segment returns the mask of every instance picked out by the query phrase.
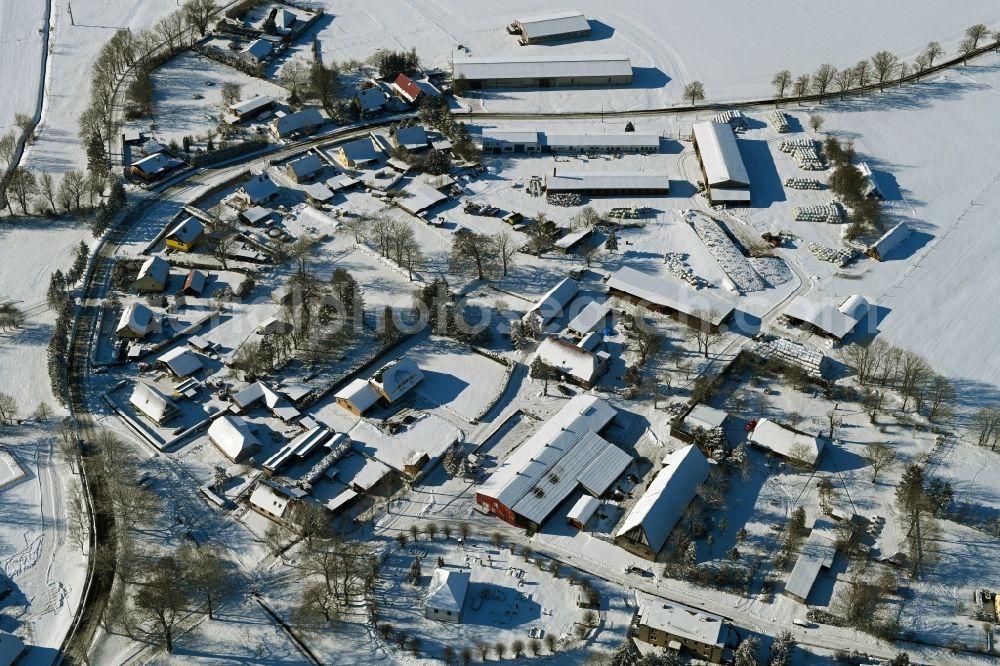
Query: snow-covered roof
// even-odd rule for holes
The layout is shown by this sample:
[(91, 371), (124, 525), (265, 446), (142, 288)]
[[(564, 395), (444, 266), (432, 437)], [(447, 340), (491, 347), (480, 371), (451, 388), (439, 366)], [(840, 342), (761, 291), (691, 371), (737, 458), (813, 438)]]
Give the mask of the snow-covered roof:
[(705, 316), (712, 325), (718, 325), (727, 318), (735, 308), (733, 302), (722, 296), (696, 290), (668, 275), (653, 276), (626, 266), (614, 273), (608, 281), (608, 287), (642, 299), (656, 306), (666, 307), (689, 316), (697, 314)]
[(584, 336), (594, 330), (606, 321), (606, 319), (611, 310), (610, 304), (606, 302), (592, 301), (571, 320), (567, 326), (568, 330), (577, 335)]
[(318, 203), (323, 203), (333, 199), (335, 193), (322, 183), (312, 183), (303, 187), (303, 190), (309, 198)]
[(181, 290), (186, 293), (200, 294), (203, 290), (206, 284), (208, 276), (202, 271), (195, 269), (191, 269), (186, 276)]
[(846, 309), (835, 308), (829, 304), (816, 301), (804, 295), (800, 295), (791, 301), (782, 313), (786, 316), (804, 322), (837, 339), (842, 339), (851, 333), (862, 319), (867, 316), (870, 304), (859, 296), (860, 301), (852, 297), (845, 301), (842, 307), (846, 305)]
[(242, 409), (252, 406), (259, 401), (263, 401), (266, 407), (276, 416), (285, 421), (289, 421), (299, 416), (299, 412), (282, 396), (259, 381), (246, 387), (232, 396), (232, 401)]
[(346, 143), (341, 146), (342, 153), (348, 164), (365, 164), (377, 160), (377, 155), (371, 138), (363, 138), (358, 140)]
[(821, 455), (826, 443), (822, 438), (802, 433), (779, 424), (766, 418), (761, 418), (757, 423), (753, 431), (749, 433), (748, 440), (759, 447), (767, 449), (787, 458), (799, 459), (814, 466)]
[(132, 167), (137, 169), (147, 176), (156, 175), (166, 170), (182, 164), (182, 161), (163, 152), (159, 152), (132, 163)]
[(601, 505), (600, 500), (590, 495), (583, 495), (573, 506), (567, 514), (567, 519), (577, 521), (580, 525), (585, 525)]
[(358, 378), (353, 380), (346, 386), (340, 390), (335, 395), (335, 399), (346, 401), (358, 408), (362, 413), (376, 403), (380, 397), (378, 392), (367, 380)]
[(204, 231), (204, 226), (200, 221), (193, 217), (187, 217), (170, 230), (167, 235), (167, 239), (173, 239), (181, 243), (188, 244), (193, 243)]
[(167, 421), (178, 413), (178, 409), (171, 399), (154, 386), (141, 381), (137, 381), (130, 397), (130, 403), (155, 422), (160, 423)]
[(428, 139), (426, 131), (423, 126), (417, 125), (396, 130), (394, 137), (396, 144), (408, 150), (414, 150), (428, 147)]
[(424, 378), (424, 374), (413, 360), (405, 357), (401, 357), (389, 362), (376, 371), (370, 380), (371, 385), (385, 396), (390, 403), (396, 401), (417, 385)]
[(246, 54), (259, 61), (270, 55), (273, 49), (272, 43), (268, 40), (260, 38), (254, 41), (240, 52)]
[(525, 315), (536, 314), (543, 325), (560, 315), (577, 294), (579, 290), (579, 284), (571, 278), (564, 278), (545, 294), (535, 304)]
[(659, 149), (661, 137), (656, 135), (631, 132), (611, 133), (603, 133), (555, 134), (546, 132), (541, 145), (556, 149), (567, 148), (604, 148), (633, 148)]
[(595, 380), (602, 370), (601, 361), (595, 354), (582, 348), (572, 342), (556, 337), (548, 336), (538, 345), (537, 357), (547, 364), (556, 368), (562, 373), (573, 377), (588, 385)]
[(815, 523), (809, 536), (803, 545), (798, 558), (786, 583), (784, 591), (804, 600), (808, 598), (810, 592), (822, 568), (830, 568), (833, 562), (836, 551), (835, 541), (832, 537), (832, 523), (824, 519), (819, 519)]
[(157, 357), (157, 361), (166, 365), (175, 376), (180, 377), (184, 377), (193, 374), (203, 368), (203, 364), (200, 357), (196, 354), (182, 347), (177, 347)]
[(885, 258), (894, 248), (911, 235), (912, 231), (910, 227), (904, 222), (900, 222), (889, 230), (874, 243), (868, 249), (869, 254), (876, 253), (880, 260)]
[(170, 263), (158, 256), (151, 256), (142, 264), (137, 276), (137, 282), (149, 278), (160, 284), (165, 284), (169, 276)]
[(430, 414), (423, 414), (415, 421), (407, 425), (405, 429), (389, 434), (362, 418), (348, 434), (357, 450), (367, 456), (376, 458), (398, 472), (403, 473), (413, 472), (406, 468), (425, 456), (429, 459), (435, 459), (444, 453), (451, 444), (457, 441), (461, 434), (455, 426), (441, 418)]
[(411, 102), (415, 101), (423, 91), (416, 83), (413, 79), (402, 73), (400, 73), (391, 85), (393, 89), (400, 93), (405, 99)]
[(361, 180), (345, 174), (340, 174), (327, 179), (326, 182), (327, 186), (334, 190), (346, 189), (360, 184)]
[(571, 399), (529, 439), (516, 450), (478, 490), (478, 494), (494, 498), (528, 520), (540, 524), (579, 485), (586, 481), (586, 490), (595, 495), (603, 494), (632, 461), (629, 455), (598, 435), (615, 417), (616, 410), (603, 400), (589, 394), (580, 394)]
[(684, 419), (684, 425), (689, 430), (696, 428), (701, 428), (706, 430), (710, 430), (722, 426), (728, 415), (725, 411), (700, 403), (698, 403)]
[(283, 516), (292, 497), (286, 488), (270, 480), (264, 479), (258, 482), (249, 499), (250, 504), (268, 513), (279, 517)]
[(234, 461), (239, 461), (260, 447), (260, 442), (253, 433), (248, 423), (238, 416), (230, 415), (223, 415), (214, 420), (208, 429), (208, 435), (211, 441), (229, 458)]
[(354, 487), (363, 492), (368, 492), (373, 488), (387, 475), (391, 473), (391, 469), (380, 461), (355, 453), (346, 457), (336, 464), (337, 478), (340, 482)]
[(653, 190), (665, 192), (669, 192), (670, 182), (668, 175), (645, 172), (615, 172), (560, 172), (555, 175), (549, 173), (545, 177), (545, 183), (546, 189), (554, 191), (570, 191), (613, 190), (631, 191), (640, 190)]
[(457, 615), (461, 613), (470, 579), (470, 573), (465, 571), (459, 571), (436, 568), (429, 586), (425, 606), (442, 611), (451, 611)]
[(325, 165), (320, 158), (314, 154), (310, 153), (293, 160), (288, 163), (287, 167), (291, 169), (296, 178), (301, 178), (310, 176), (323, 169)]
[(260, 206), (254, 206), (242, 212), (242, 216), (246, 219), (249, 224), (255, 225), (266, 219), (270, 218), (274, 211), (268, 208)]
[(388, 100), (388, 96), (384, 91), (377, 87), (372, 87), (358, 92), (356, 97), (359, 105), (362, 112), (376, 110), (382, 108)]
[(282, 29), (291, 29), (297, 19), (296, 14), (284, 8), (280, 8), (276, 13), (275, 18), (275, 26)]
[(396, 200), (397, 205), (414, 215), (427, 210), (449, 197), (436, 189), (426, 184), (414, 181), (403, 188), (402, 192), (407, 195)]
[(457, 53), (453, 58), (453, 73), (454, 79), (464, 75), (468, 80), (501, 80), (508, 79), (626, 77), (632, 75), (632, 66), (629, 58), (622, 54), (594, 55), (569, 55), (547, 56), (542, 55), (515, 57), (465, 57)]
[(246, 100), (242, 100), (229, 106), (229, 111), (236, 115), (245, 115), (260, 111), (274, 104), (274, 100), (270, 97), (266, 96), (256, 96)]
[(845, 315), (859, 323), (867, 317), (874, 307), (867, 299), (859, 295), (852, 295), (839, 305), (837, 309)]
[(568, 34), (589, 32), (590, 26), (585, 16), (577, 11), (564, 11), (517, 19), (522, 31), (522, 36), (532, 40)]
[(578, 243), (592, 234), (593, 230), (590, 228), (585, 227), (570, 231), (555, 242), (555, 247), (565, 251), (569, 250)]
[(485, 146), (491, 146), (511, 144), (522, 144), (528, 146), (534, 146), (539, 145), (539, 132), (531, 130), (522, 130), (484, 129), (481, 134), (481, 143)]
[(270, 178), (267, 174), (261, 173), (253, 176), (246, 181), (242, 183), (239, 189), (244, 193), (249, 200), (251, 204), (258, 204), (268, 200), (278, 193), (278, 187)]
[(334, 433), (325, 426), (317, 425), (301, 433), (288, 442), (262, 463), (263, 468), (272, 472), (279, 471), (292, 457), (303, 458), (310, 454), (333, 437)]
[(695, 496), (698, 488), (707, 478), (710, 466), (706, 458), (696, 446), (690, 445), (667, 455), (663, 461), (663, 467), (652, 481), (643, 495), (639, 498), (617, 530), (615, 536), (646, 543), (655, 554), (661, 549), (686, 508)]
[(138, 335), (144, 336), (152, 330), (154, 314), (149, 308), (140, 303), (133, 303), (126, 307), (122, 314), (116, 327), (116, 333), (120, 334), (126, 330)]
[(650, 595), (639, 591), (636, 596), (639, 603), (639, 622), (643, 625), (660, 630), (672, 635), (686, 638), (703, 645), (724, 646), (728, 638), (729, 630), (724, 618), (698, 609)]
[(702, 122), (694, 124), (693, 129), (694, 135), (706, 174), (708, 186), (729, 185), (749, 187), (750, 183), (748, 174), (740, 152), (732, 126), (727, 123)]
[(8, 666), (15, 663), (24, 653), (26, 648), (25, 644), (21, 638), (13, 634), (4, 631), (0, 631), (0, 665), (4, 666)]
[(322, 125), (325, 121), (317, 108), (306, 108), (296, 112), (292, 113), (276, 119), (271, 122), (272, 131), (280, 137), (284, 137), (290, 134), (308, 127)]

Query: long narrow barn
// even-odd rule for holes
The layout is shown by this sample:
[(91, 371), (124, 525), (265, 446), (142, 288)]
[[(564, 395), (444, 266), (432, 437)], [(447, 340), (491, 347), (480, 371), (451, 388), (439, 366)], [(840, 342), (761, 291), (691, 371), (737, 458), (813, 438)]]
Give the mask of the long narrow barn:
[(661, 196), (669, 194), (670, 182), (666, 175), (646, 172), (596, 172), (558, 173), (554, 170), (552, 174), (545, 177), (545, 185), (547, 193), (572, 193), (591, 196)]
[(465, 77), (472, 89), (509, 87), (514, 88), (592, 86), (625, 86), (631, 84), (633, 75), (630, 59), (622, 54), (583, 56), (562, 55), (558, 56), (494, 57), (465, 57), (457, 54), (453, 56), (452, 69), (453, 78)]
[(584, 15), (577, 11), (565, 11), (517, 19), (508, 27), (508, 31), (521, 36), (519, 43), (525, 45), (584, 36), (590, 34), (590, 24)]
[(693, 125), (693, 135), (694, 147), (699, 159), (708, 199), (711, 204), (749, 206), (751, 201), (749, 176), (741, 155), (732, 126), (726, 123), (704, 122)]

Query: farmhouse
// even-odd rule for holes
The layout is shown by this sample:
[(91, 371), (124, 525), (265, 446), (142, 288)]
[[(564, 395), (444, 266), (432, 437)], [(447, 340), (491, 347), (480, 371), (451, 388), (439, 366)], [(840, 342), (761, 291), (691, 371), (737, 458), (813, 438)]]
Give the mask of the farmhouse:
[(695, 290), (670, 276), (652, 276), (626, 266), (620, 269), (610, 277), (607, 283), (610, 294), (630, 301), (644, 304), (647, 308), (666, 313), (672, 317), (695, 327), (706, 326), (717, 332), (722, 324), (729, 319), (735, 308), (732, 302), (720, 296)]
[(377, 390), (366, 380), (358, 378), (353, 380), (346, 386), (335, 394), (335, 400), (337, 404), (358, 416), (362, 415), (379, 400), (380, 396)]
[(261, 38), (254, 41), (239, 52), (239, 57), (246, 62), (255, 66), (259, 65), (265, 61), (273, 52), (273, 45), (269, 40)]
[(250, 497), (249, 502), (251, 508), (267, 518), (280, 523), (289, 514), (298, 494), (295, 490), (286, 487), (268, 479), (261, 479), (256, 485)]
[(536, 357), (546, 364), (554, 368), (573, 383), (587, 389), (591, 388), (606, 371), (611, 357), (606, 351), (592, 352), (584, 349), (570, 341), (555, 336), (548, 336), (539, 345)]
[(261, 403), (276, 417), (286, 422), (292, 422), (300, 416), (300, 412), (282, 395), (271, 389), (261, 382), (257, 381), (233, 395), (231, 399), (237, 413), (244, 414)]
[(900, 222), (888, 231), (866, 250), (867, 254), (877, 261), (884, 261), (888, 254), (911, 235), (912, 231), (910, 227), (904, 222)]
[(337, 159), (343, 166), (351, 168), (363, 168), (377, 161), (378, 157), (371, 138), (364, 138), (341, 145), (337, 152)]
[(274, 210), (260, 206), (254, 206), (239, 213), (239, 216), (243, 221), (252, 226), (256, 226), (268, 223), (274, 214)]
[(274, 200), (279, 195), (279, 190), (277, 186), (266, 173), (261, 173), (253, 176), (242, 183), (235, 194), (235, 197), (240, 200), (247, 206), (259, 206), (264, 203)]
[(568, 55), (550, 56), (541, 55), (521, 57), (464, 57), (460, 55), (453, 55), (452, 68), (453, 79), (464, 76), (472, 89), (507, 87), (520, 88), (536, 87), (540, 88), (582, 86), (622, 86), (631, 84), (633, 76), (631, 62), (627, 56), (619, 54), (611, 55), (577, 56)]
[(582, 530), (590, 519), (601, 505), (600, 499), (587, 495), (583, 495), (573, 506), (567, 515), (567, 520), (568, 524), (580, 530)]
[(766, 450), (785, 458), (803, 462), (811, 467), (815, 467), (824, 450), (825, 440), (790, 427), (781, 425), (766, 418), (761, 418), (750, 432), (747, 439), (750, 443), (758, 448)]
[(397, 76), (390, 87), (396, 97), (411, 105), (415, 105), (425, 96), (436, 97), (440, 95), (440, 91), (428, 81), (424, 80), (414, 79), (402, 73)]
[(130, 404), (151, 420), (158, 425), (163, 425), (178, 415), (179, 410), (173, 401), (153, 385), (137, 381), (130, 397)]
[(405, 357), (400, 357), (386, 364), (376, 371), (369, 381), (371, 385), (386, 402), (391, 405), (400, 399), (420, 382), (425, 376), (414, 361)]
[(457, 623), (461, 623), (461, 614), (470, 580), (470, 572), (450, 570), (439, 567), (434, 570), (425, 603), (425, 615), (426, 619)]
[(204, 225), (198, 220), (193, 217), (187, 217), (168, 232), (165, 238), (166, 245), (171, 248), (189, 252), (193, 249), (204, 236)]
[(603, 329), (607, 323), (612, 308), (608, 302), (603, 302), (591, 301), (570, 321), (566, 328), (567, 333), (579, 338), (584, 338), (592, 332), (598, 329)]
[(639, 608), (635, 621), (635, 638), (659, 648), (687, 652), (710, 663), (722, 663), (722, 658), (729, 636), (730, 628), (723, 618), (697, 609), (639, 592)]
[(698, 488), (707, 479), (710, 467), (706, 458), (696, 446), (690, 445), (667, 455), (663, 461), (663, 467), (650, 483), (645, 492), (637, 501), (615, 533), (615, 543), (624, 549), (646, 559), (653, 561), (691, 501), (695, 498)]
[(735, 134), (731, 125), (727, 123), (703, 122), (693, 125), (693, 137), (694, 147), (700, 163), (708, 199), (711, 204), (738, 205), (750, 205), (750, 180), (738, 146)]
[(383, 110), (389, 98), (387, 94), (379, 87), (372, 87), (358, 92), (352, 101), (353, 106), (362, 117), (374, 115)]
[(227, 123), (234, 124), (251, 119), (269, 109), (274, 105), (274, 101), (271, 97), (265, 96), (255, 96), (255, 97), (237, 102), (229, 105), (225, 119)]
[(144, 338), (153, 330), (154, 322), (154, 314), (149, 308), (140, 303), (133, 303), (126, 307), (121, 316), (116, 327), (116, 334), (119, 338), (140, 339)]
[(617, 411), (603, 400), (588, 394), (579, 394), (571, 399), (530, 438), (513, 452), (477, 491), (476, 502), (504, 521), (516, 526), (539, 527), (563, 501), (579, 488), (596, 497), (602, 496), (626, 469), (632, 461), (632, 457), (599, 435), (614, 421)]
[(238, 463), (242, 462), (256, 453), (261, 449), (261, 445), (246, 421), (238, 416), (222, 415), (214, 420), (208, 429), (208, 435), (211, 442), (233, 463)]
[(199, 296), (204, 289), (207, 281), (207, 274), (197, 269), (191, 269), (186, 276), (183, 285), (178, 293), (189, 296)]
[(784, 595), (801, 603), (805, 604), (818, 575), (822, 569), (829, 569), (832, 565), (836, 552), (836, 548), (832, 523), (824, 519), (818, 519), (814, 524), (808, 538), (803, 545), (797, 560), (783, 590)]
[(806, 327), (821, 335), (837, 340), (842, 340), (851, 334), (869, 315), (873, 307), (863, 296), (853, 295), (842, 302), (840, 306), (835, 308), (828, 304), (815, 301), (805, 296), (798, 296), (787, 306), (783, 313), (784, 318), (791, 324)]
[(546, 41), (564, 39), (588, 35), (590, 31), (590, 24), (582, 13), (575, 11), (560, 12), (517, 19), (507, 28), (510, 33), (522, 35), (519, 40), (520, 45), (533, 44)]
[(139, 291), (146, 292), (156, 292), (163, 291), (166, 287), (169, 276), (170, 263), (158, 256), (150, 256), (141, 266), (137, 278), (132, 284), (133, 288)]
[(423, 126), (418, 125), (409, 127), (396, 129), (392, 132), (391, 139), (392, 145), (407, 152), (413, 152), (427, 149), (429, 147), (427, 134)]
[(289, 162), (286, 166), (286, 174), (288, 178), (297, 184), (310, 181), (319, 173), (323, 170), (324, 164), (320, 158), (314, 154), (310, 153)]
[(173, 157), (163, 152), (159, 152), (134, 162), (131, 166), (131, 173), (142, 180), (149, 182), (157, 179), (163, 176), (167, 173), (183, 164), (181, 160)]
[(315, 204), (323, 204), (333, 200), (335, 196), (334, 192), (325, 185), (321, 183), (313, 183), (308, 185), (304, 186), (303, 190), (308, 201)]
[(545, 326), (553, 319), (563, 314), (564, 310), (576, 296), (579, 290), (579, 283), (571, 278), (564, 278), (545, 294), (526, 313), (521, 320), (528, 321), (533, 318), (537, 320), (539, 326)]
[(413, 215), (417, 216), (448, 199), (448, 196), (429, 185), (414, 181), (407, 185), (401, 190), (404, 196), (396, 200), (396, 205)]
[(545, 177), (545, 185), (547, 193), (573, 193), (590, 196), (636, 196), (665, 195), (669, 194), (670, 186), (669, 178), (665, 175), (642, 172), (598, 172), (558, 173), (554, 167), (552, 174)]
[(317, 108), (306, 108), (299, 111), (276, 118), (269, 125), (270, 131), (277, 139), (285, 138), (297, 134), (310, 134), (326, 122)]
[(678, 429), (680, 432), (671, 431), (674, 436), (680, 435), (679, 439), (683, 441), (691, 441), (691, 437), (699, 430), (709, 431), (719, 428), (723, 428), (728, 417), (725, 411), (700, 403), (693, 407), (690, 411), (682, 420)]
[(158, 363), (164, 366), (177, 378), (183, 378), (196, 373), (204, 367), (200, 357), (196, 354), (182, 347), (175, 347), (175, 348), (163, 354), (156, 359)]

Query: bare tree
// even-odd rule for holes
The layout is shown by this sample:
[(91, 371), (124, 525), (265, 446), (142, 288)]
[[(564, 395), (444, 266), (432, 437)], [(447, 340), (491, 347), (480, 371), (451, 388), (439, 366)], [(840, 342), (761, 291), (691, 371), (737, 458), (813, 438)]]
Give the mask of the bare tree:
[(17, 415), (18, 411), (18, 407), (15, 398), (8, 394), (0, 392), (0, 423), (9, 424), (13, 422)]
[(479, 280), (485, 280), (493, 267), (496, 257), (493, 240), (490, 236), (473, 232), (458, 233), (452, 247), (450, 265), (453, 271), (460, 272), (470, 268), (474, 269)]
[(772, 80), (772, 84), (775, 88), (777, 96), (780, 100), (783, 98), (786, 91), (792, 83), (792, 73), (788, 70), (782, 70), (776, 74)]
[(221, 89), (221, 95), (222, 105), (224, 110), (241, 100), (241, 87), (239, 84), (232, 82), (225, 82)]
[(214, 217), (211, 224), (210, 247), (210, 252), (221, 264), (224, 269), (228, 269), (228, 260), (230, 253), (240, 236), (240, 231), (237, 225), (231, 221), (224, 220), (218, 217)]
[(718, 311), (712, 307), (709, 311), (699, 310), (695, 311), (691, 316), (688, 322), (691, 326), (692, 335), (694, 338), (698, 347), (698, 351), (707, 359), (711, 348), (721, 337), (720, 333), (712, 326), (711, 322), (716, 320), (719, 316)]
[(58, 212), (58, 207), (55, 200), (57, 189), (53, 176), (47, 172), (42, 172), (39, 176), (39, 187), (42, 194), (48, 202), (53, 212)]
[(217, 8), (215, 4), (214, 0), (189, 0), (183, 5), (182, 9), (185, 20), (192, 30), (197, 30), (200, 36), (204, 36), (207, 31), (211, 17)]
[(10, 166), (16, 149), (17, 140), (12, 130), (10, 131), (0, 137), (0, 157), (5, 161), (5, 168)]
[(792, 89), (793, 91), (793, 96), (798, 97), (804, 96), (808, 93), (811, 82), (811, 78), (808, 74), (804, 74), (797, 77), (793, 83)]
[(970, 38), (966, 38), (959, 44), (959, 52), (963, 58), (963, 65), (967, 64), (969, 56), (975, 52), (976, 48), (974, 40)]
[(813, 76), (812, 82), (812, 86), (815, 91), (820, 97), (821, 102), (834, 79), (838, 70), (831, 64), (827, 63), (820, 66)]
[(898, 460), (897, 452), (890, 445), (879, 442), (873, 442), (866, 444), (861, 457), (872, 467), (873, 474), (872, 483), (876, 483), (879, 473), (883, 471), (889, 471), (894, 467)]
[(67, 503), (67, 520), (70, 542), (82, 552), (89, 542), (90, 521), (84, 497), (82, 493), (78, 487), (74, 487)]
[(865, 88), (870, 84), (872, 75), (871, 63), (866, 60), (861, 60), (854, 68), (854, 74), (859, 88)]
[(889, 80), (893, 72), (896, 70), (899, 60), (897, 56), (888, 51), (883, 50), (876, 53), (871, 59), (872, 68), (881, 91), (883, 91), (885, 83)]
[(37, 182), (33, 173), (22, 167), (16, 167), (12, 172), (9, 179), (9, 190), (16, 199), (23, 215), (28, 214), (29, 208), (29, 200), (38, 190)]
[(515, 239), (509, 232), (503, 231), (493, 236), (493, 243), (497, 259), (501, 262), (502, 275), (506, 277), (510, 267), (513, 263), (513, 259), (517, 251), (517, 247)]
[(939, 42), (933, 41), (928, 43), (923, 53), (927, 56), (928, 64), (929, 67), (933, 67), (934, 60), (944, 54), (944, 50)]
[(972, 49), (975, 50), (978, 46), (979, 41), (982, 39), (987, 38), (990, 32), (986, 25), (982, 24), (975, 24), (967, 29), (965, 34), (967, 39), (971, 40)]
[(927, 417), (930, 422), (937, 422), (952, 416), (956, 392), (954, 385), (948, 378), (936, 374), (930, 382), (927, 393), (927, 400), (928, 404)]
[(913, 70), (918, 80), (921, 74), (929, 68), (929, 59), (926, 53), (920, 53), (915, 59), (913, 65)]
[(136, 587), (134, 602), (144, 620), (152, 624), (152, 633), (164, 646), (167, 652), (172, 652), (174, 631), (186, 612), (190, 599), (184, 586), (177, 583), (182, 579), (176, 560), (171, 557), (161, 557), (153, 568), (152, 576), (142, 585)]
[(683, 97), (691, 102), (692, 107), (699, 101), (703, 101), (705, 98), (705, 92), (704, 85), (699, 81), (692, 81), (685, 86), (683, 93)]
[(818, 133), (822, 127), (824, 123), (825, 119), (818, 114), (809, 114), (808, 119), (809, 124), (812, 129), (815, 133)]
[(60, 204), (67, 210), (79, 210), (81, 200), (86, 188), (86, 178), (83, 172), (74, 169), (64, 173), (59, 186), (58, 197)]
[(855, 69), (849, 67), (836, 72), (833, 82), (836, 85), (842, 100), (844, 97), (846, 92), (851, 89), (855, 81)]
[(291, 95), (299, 98), (309, 85), (310, 81), (310, 68), (300, 59), (295, 58), (288, 61), (281, 69), (278, 79), (279, 84), (283, 87), (289, 90)]
[(234, 589), (234, 583), (226, 565), (226, 561), (218, 551), (206, 546), (196, 548), (186, 545), (178, 551), (178, 560), (182, 570), (183, 582), (189, 589), (192, 597), (203, 603), (209, 619), (213, 619), (215, 611), (224, 597)]

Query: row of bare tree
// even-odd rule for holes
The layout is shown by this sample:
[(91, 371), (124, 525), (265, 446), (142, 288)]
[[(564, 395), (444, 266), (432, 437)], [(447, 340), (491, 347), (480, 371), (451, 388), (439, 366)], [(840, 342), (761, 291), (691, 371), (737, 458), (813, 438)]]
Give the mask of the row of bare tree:
[(867, 344), (852, 344), (846, 348), (844, 354), (846, 362), (856, 373), (859, 383), (868, 389), (863, 403), (873, 422), (884, 408), (885, 400), (884, 388), (896, 389), (902, 398), (901, 411), (905, 412), (910, 405), (917, 413), (922, 413), (932, 422), (944, 421), (952, 416), (956, 394), (955, 386), (950, 379), (936, 373), (926, 359), (914, 352), (893, 346), (879, 337)]

